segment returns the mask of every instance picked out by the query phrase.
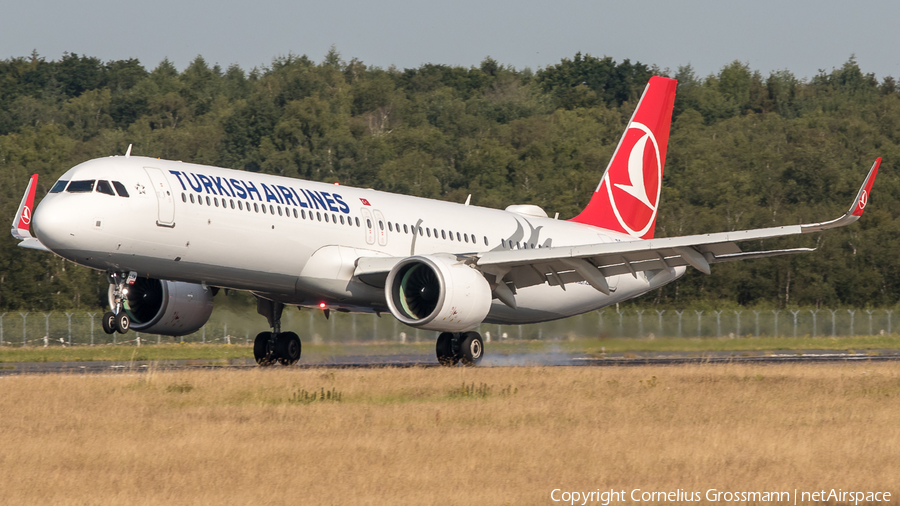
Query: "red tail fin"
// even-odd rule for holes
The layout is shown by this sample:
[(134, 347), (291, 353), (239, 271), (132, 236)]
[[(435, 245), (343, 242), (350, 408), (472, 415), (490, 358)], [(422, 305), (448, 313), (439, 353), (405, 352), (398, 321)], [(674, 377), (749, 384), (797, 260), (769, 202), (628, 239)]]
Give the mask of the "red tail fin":
[(677, 82), (672, 79), (653, 76), (650, 80), (601, 180), (600, 184), (585, 209), (570, 221), (593, 225), (609, 230), (626, 233), (636, 238), (647, 239), (653, 238), (659, 200), (676, 87)]
[(16, 216), (12, 224), (11, 229), (12, 235), (19, 239), (32, 238), (29, 230), (31, 221), (33, 214), (33, 206), (37, 183), (38, 175), (34, 173), (31, 177), (20, 205)]

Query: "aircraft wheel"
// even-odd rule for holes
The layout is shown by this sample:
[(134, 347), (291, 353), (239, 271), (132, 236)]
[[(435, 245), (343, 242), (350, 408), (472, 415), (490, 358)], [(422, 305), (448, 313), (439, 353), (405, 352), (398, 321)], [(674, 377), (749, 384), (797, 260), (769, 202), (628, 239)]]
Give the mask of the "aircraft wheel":
[(453, 333), (445, 332), (439, 335), (436, 344), (436, 354), (438, 362), (442, 366), (451, 366), (456, 365), (459, 361), (459, 357), (453, 352)]
[(467, 332), (462, 335), (462, 341), (460, 347), (460, 362), (465, 366), (474, 366), (479, 364), (484, 354), (484, 344), (480, 335), (476, 332)]
[(278, 335), (275, 346), (275, 353), (278, 363), (284, 366), (289, 366), (295, 364), (300, 358), (302, 349), (300, 340), (296, 333), (292, 332), (285, 332)]
[(130, 327), (130, 319), (126, 313), (123, 310), (121, 313), (115, 316), (115, 329), (118, 333), (123, 334), (127, 333)]
[(116, 330), (116, 315), (111, 312), (106, 312), (102, 317), (101, 321), (101, 325), (103, 329), (106, 334), (113, 334)]
[(254, 343), (254, 357), (258, 365), (265, 367), (273, 364), (275, 360), (275, 350), (270, 348), (269, 344), (272, 333), (270, 332), (261, 332), (256, 337)]

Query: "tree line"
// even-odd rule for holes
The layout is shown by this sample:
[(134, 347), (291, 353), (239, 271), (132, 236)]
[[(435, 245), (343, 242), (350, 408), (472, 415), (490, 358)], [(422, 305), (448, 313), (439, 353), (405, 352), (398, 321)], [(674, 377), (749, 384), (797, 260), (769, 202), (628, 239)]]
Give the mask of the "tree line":
[[(427, 64), (411, 69), (369, 67), (357, 59), (346, 61), (333, 47), (321, 61), (291, 54), (248, 72), (237, 66), (210, 65), (199, 55), (181, 72), (168, 59), (149, 70), (137, 59), (110, 61), (72, 53), (51, 61), (37, 54), (0, 61), (0, 215), (12, 219), (30, 173), (40, 173), (39, 199), (65, 170), (88, 159), (122, 153), (133, 143), (132, 153), (462, 202), (471, 194), (473, 204), (501, 208), (511, 204), (536, 204), (564, 219), (574, 216), (589, 200), (650, 75), (664, 75), (679, 79), (656, 234), (668, 236), (794, 224), (833, 218), (845, 211), (875, 157), (885, 157), (866, 214), (858, 224), (821, 234), (743, 244), (745, 250), (815, 246), (815, 253), (716, 265), (710, 277), (695, 272), (634, 302), (641, 305), (821, 306), (888, 307), (900, 301), (898, 245), (898, 179), (894, 173), (900, 130), (900, 93), (893, 78), (864, 73), (852, 56), (842, 67), (802, 80), (785, 70), (765, 75), (736, 60), (710, 76), (698, 76), (689, 65), (674, 71), (627, 60), (579, 54), (535, 71), (515, 68), (488, 57), (476, 67)], [(43, 253), (18, 248), (10, 237), (0, 242), (0, 310), (86, 308), (105, 305), (106, 277)]]

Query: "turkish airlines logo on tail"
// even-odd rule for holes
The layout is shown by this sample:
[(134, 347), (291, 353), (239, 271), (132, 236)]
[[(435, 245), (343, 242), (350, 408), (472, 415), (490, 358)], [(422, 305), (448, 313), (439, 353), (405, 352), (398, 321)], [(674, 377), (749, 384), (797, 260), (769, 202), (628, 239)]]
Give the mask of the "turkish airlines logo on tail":
[(868, 198), (868, 194), (866, 190), (862, 190), (862, 192), (860, 196), (858, 206), (860, 210), (864, 210), (867, 204)]
[(621, 226), (630, 236), (643, 237), (654, 224), (658, 207), (662, 176), (662, 162), (658, 143), (652, 131), (642, 123), (632, 122), (622, 140), (617, 154), (628, 153), (627, 160), (621, 157), (617, 157), (615, 165), (607, 172), (605, 182), (613, 213)]
[(22, 211), (22, 213), (20, 221), (21, 224), (26, 226), (26, 227), (30, 224), (31, 218), (31, 209), (27, 206), (25, 206)]

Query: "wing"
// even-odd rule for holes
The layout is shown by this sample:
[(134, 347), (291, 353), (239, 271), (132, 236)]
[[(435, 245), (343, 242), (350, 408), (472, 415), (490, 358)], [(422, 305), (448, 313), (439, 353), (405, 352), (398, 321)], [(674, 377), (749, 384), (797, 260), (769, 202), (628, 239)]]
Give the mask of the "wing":
[[(736, 242), (756, 240), (815, 232), (843, 226), (855, 222), (863, 213), (882, 158), (878, 158), (870, 170), (849, 210), (839, 218), (827, 222), (739, 231), (633, 241), (535, 249), (489, 251), (477, 255), (476, 265), (482, 271), (495, 277), (495, 294), (510, 306), (511, 293), (504, 293), (509, 282), (518, 288), (541, 284), (561, 285), (584, 280), (603, 293), (610, 294), (606, 277), (627, 273), (634, 275), (641, 271), (670, 270), (680, 266), (691, 266), (709, 275), (711, 264), (739, 260), (768, 257), (813, 251), (808, 248), (801, 248), (742, 253)], [(496, 283), (501, 279), (507, 283)]]

